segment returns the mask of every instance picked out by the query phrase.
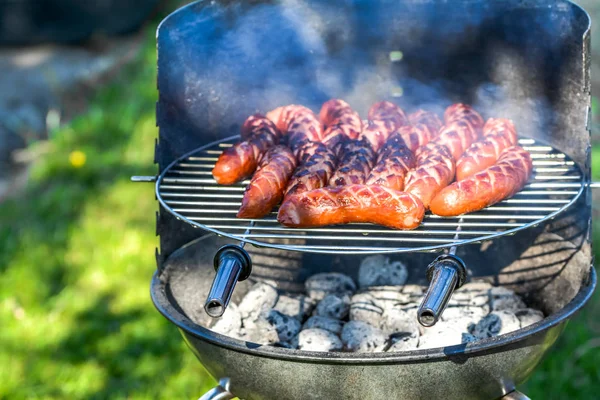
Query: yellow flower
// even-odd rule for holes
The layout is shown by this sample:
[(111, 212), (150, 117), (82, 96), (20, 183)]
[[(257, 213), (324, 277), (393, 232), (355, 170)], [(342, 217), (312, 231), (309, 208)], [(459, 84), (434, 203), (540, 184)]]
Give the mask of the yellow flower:
[(69, 161), (71, 165), (75, 168), (79, 168), (83, 166), (85, 164), (86, 160), (86, 155), (83, 151), (75, 150), (77, 151), (72, 151), (69, 156)]

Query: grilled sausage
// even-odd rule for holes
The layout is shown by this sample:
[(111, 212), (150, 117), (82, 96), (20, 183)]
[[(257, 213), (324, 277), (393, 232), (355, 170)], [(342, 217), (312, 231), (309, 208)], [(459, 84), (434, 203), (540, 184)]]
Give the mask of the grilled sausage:
[(405, 180), (405, 191), (420, 199), (426, 209), (428, 209), (431, 201), (437, 193), (452, 182), (454, 178), (455, 168), (454, 160), (446, 146), (441, 145), (434, 143), (430, 143), (417, 151), (417, 167), (407, 173)]
[(326, 186), (335, 170), (336, 164), (336, 156), (333, 150), (321, 143), (317, 142), (312, 142), (304, 145), (297, 155), (298, 166), (288, 184), (286, 190), (285, 196), (301, 193)]
[(516, 130), (511, 120), (502, 119), (489, 119), (484, 126), (483, 131), (484, 137), (478, 141), (472, 144), (458, 160), (456, 164), (456, 179), (461, 180), (466, 178), (495, 164), (503, 150), (517, 144), (517, 135)]
[(392, 121), (388, 119), (389, 120), (373, 120), (363, 121), (363, 129), (361, 135), (363, 137), (368, 141), (374, 151), (378, 152), (384, 145), (393, 131), (396, 129), (396, 125)]
[(444, 115), (444, 119), (446, 126), (452, 122), (460, 120), (465, 120), (469, 122), (472, 126), (475, 131), (480, 132), (484, 125), (484, 121), (481, 115), (470, 106), (460, 103), (449, 106), (445, 111)]
[(278, 128), (283, 134), (292, 150), (296, 153), (303, 144), (312, 141), (321, 141), (323, 133), (321, 124), (317, 118), (311, 110), (303, 106), (297, 105), (290, 105), (279, 107), (267, 113), (267, 118), (274, 122)]
[(381, 186), (357, 185), (330, 187), (314, 190), (298, 195), (287, 197), (279, 209), (278, 221), (284, 225), (292, 227), (312, 227), (357, 222), (378, 224), (397, 229), (413, 229), (418, 227), (423, 218), (425, 210), (421, 202), (412, 195)]
[(364, 184), (369, 173), (373, 167), (376, 159), (376, 154), (371, 147), (369, 143), (365, 138), (354, 140), (348, 140), (337, 145), (341, 146), (341, 150), (335, 152), (341, 157), (339, 163), (335, 172), (329, 181), (329, 186), (338, 186), (354, 184)]
[(400, 191), (404, 189), (404, 182), (406, 173), (411, 169), (415, 167), (416, 162), (414, 154), (408, 148), (405, 144), (400, 135), (394, 133), (387, 141), (379, 154), (377, 163), (370, 173), (366, 181), (367, 185), (379, 185), (388, 187)]
[(322, 137), (322, 142), (332, 147), (346, 139), (357, 139), (362, 130), (362, 121), (359, 116), (345, 101), (338, 99), (332, 99), (323, 104), (319, 114), (320, 120), (326, 127)]
[(530, 153), (518, 146), (514, 146), (504, 150), (496, 164), (466, 179), (458, 181), (443, 189), (431, 202), (431, 211), (435, 214), (442, 216), (456, 216), (466, 213), (480, 210), (512, 196), (523, 188), (529, 178), (533, 168)]
[(437, 144), (446, 146), (449, 150), (454, 160), (458, 160), (465, 150), (474, 142), (478, 139), (478, 132), (472, 124), (466, 119), (458, 119), (447, 124), (441, 129), (437, 138), (433, 142)]
[(372, 105), (368, 112), (368, 116), (369, 120), (374, 120), (385, 121), (389, 124), (393, 125), (394, 128), (399, 128), (399, 127), (407, 124), (408, 120), (404, 111), (398, 106), (388, 101), (381, 101), (383, 102), (378, 102)]
[(213, 176), (217, 183), (225, 185), (230, 185), (240, 181), (249, 176), (254, 172), (258, 164), (265, 153), (270, 147), (277, 144), (281, 136), (280, 132), (275, 125), (267, 118), (254, 115), (250, 117), (251, 121), (243, 125), (242, 133), (247, 139), (240, 142), (225, 150), (219, 157), (212, 171)]
[(237, 215), (238, 218), (261, 218), (268, 214), (282, 199), (286, 185), (296, 166), (296, 158), (288, 147), (282, 145), (278, 145), (269, 149), (261, 161), (257, 171), (252, 178), (244, 193), (241, 206)]
[(437, 136), (437, 134), (443, 125), (441, 119), (434, 113), (420, 109), (408, 115), (408, 120), (411, 125), (415, 125), (422, 124), (426, 126)]
[(432, 140), (437, 136), (437, 131), (430, 129), (429, 125), (421, 124), (415, 125), (406, 125), (399, 128), (396, 132), (403, 140), (405, 144), (410, 150), (410, 151), (414, 152), (420, 147), (424, 146)]

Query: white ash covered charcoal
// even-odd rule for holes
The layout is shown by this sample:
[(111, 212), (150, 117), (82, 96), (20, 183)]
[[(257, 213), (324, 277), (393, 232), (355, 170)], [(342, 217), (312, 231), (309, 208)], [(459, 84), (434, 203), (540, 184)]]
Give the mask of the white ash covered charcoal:
[(321, 329), (329, 331), (337, 335), (341, 334), (345, 322), (340, 320), (319, 316), (312, 316), (306, 321), (302, 327), (302, 330), (315, 329)]
[(392, 262), (388, 257), (381, 255), (375, 255), (364, 258), (360, 264), (358, 281), (360, 289), (373, 286), (381, 286), (394, 285), (398, 286), (403, 285), (406, 283), (408, 276), (408, 271), (405, 265), (398, 261)]
[(350, 296), (356, 291), (356, 285), (350, 277), (344, 274), (338, 273), (321, 273), (312, 276), (306, 280), (305, 285), (306, 293), (311, 299), (319, 301), (329, 294), (335, 294), (342, 295), (346, 294)]
[(447, 306), (469, 306), (484, 307), (489, 313), (489, 306), (490, 302), (489, 291), (493, 286), (487, 282), (480, 281), (482, 282), (470, 282), (465, 284), (454, 292)]
[(253, 343), (274, 345), (280, 343), (280, 338), (275, 326), (268, 321), (264, 316), (254, 320), (250, 319), (244, 320), (243, 333), (242, 339)]
[(301, 331), (298, 336), (298, 349), (308, 351), (338, 351), (342, 350), (343, 344), (339, 337), (327, 330), (315, 328), (312, 328)]
[(509, 311), (514, 311), (527, 308), (527, 307), (521, 298), (513, 291), (509, 289), (502, 287), (494, 287), (489, 290), (492, 311), (500, 311), (504, 310)]
[(315, 309), (314, 315), (336, 319), (342, 319), (347, 318), (350, 307), (350, 297), (346, 294), (342, 295), (334, 294), (329, 294), (322, 299), (317, 305)]
[(401, 305), (417, 304), (419, 297), (409, 292), (404, 292), (402, 286), (380, 286), (376, 287), (371, 287), (363, 291), (370, 293), (373, 297), (375, 304), (383, 309), (392, 308)]
[(236, 304), (230, 303), (222, 316), (216, 320), (211, 329), (215, 332), (228, 336), (235, 338), (242, 338), (242, 317), (239, 309)]
[(406, 309), (399, 306), (396, 307), (385, 309), (380, 327), (381, 330), (388, 335), (399, 334), (409, 334), (418, 336), (419, 332), (419, 325), (417, 321), (417, 314), (416, 312), (417, 308)]
[(417, 349), (419, 342), (419, 335), (403, 334), (398, 334), (390, 336), (391, 346), (385, 351), (390, 352), (395, 352), (408, 351)]
[(301, 322), (307, 318), (313, 310), (315, 306), (315, 302), (307, 296), (299, 294), (298, 295), (290, 294), (280, 294), (274, 308), (274, 310), (281, 312), (281, 313), (297, 319)]
[(520, 323), (520, 328), (524, 328), (535, 323), (540, 321), (544, 319), (544, 315), (541, 311), (529, 308), (521, 309), (514, 312)]
[(520, 329), (520, 324), (519, 320), (513, 312), (507, 311), (494, 311), (481, 319), (478, 323), (471, 328), (470, 331), (477, 339), (483, 339), (508, 333)]
[(424, 328), (422, 335), (419, 338), (418, 348), (421, 349), (436, 348), (452, 346), (470, 342), (476, 340), (474, 336), (466, 330), (459, 327), (452, 321), (438, 321), (437, 324), (429, 328)]
[(275, 305), (278, 299), (278, 293), (274, 285), (262, 282), (258, 282), (250, 288), (250, 289), (239, 304), (239, 309), (243, 319), (249, 319), (256, 320), (261, 316), (266, 316)]
[(281, 313), (275, 310), (271, 310), (267, 318), (267, 320), (275, 329), (278, 335), (279, 342), (288, 342), (292, 340), (300, 331), (301, 327), (301, 323), (296, 319)]
[(372, 326), (365, 322), (359, 321), (350, 321), (344, 325), (341, 336), (342, 341), (345, 349), (355, 352), (377, 352), (382, 351), (385, 349), (388, 336), (381, 330)]
[(383, 308), (375, 304), (375, 298), (371, 292), (364, 292), (353, 295), (351, 299), (351, 303), (349, 313), (349, 319), (352, 321), (361, 321), (377, 327), (380, 326), (383, 320)]
[(487, 305), (482, 307), (468, 306), (460, 307), (462, 306), (449, 306), (446, 308), (441, 316), (441, 321), (452, 323), (459, 329), (466, 332), (470, 326), (477, 324), (482, 318), (489, 314), (489, 308)]

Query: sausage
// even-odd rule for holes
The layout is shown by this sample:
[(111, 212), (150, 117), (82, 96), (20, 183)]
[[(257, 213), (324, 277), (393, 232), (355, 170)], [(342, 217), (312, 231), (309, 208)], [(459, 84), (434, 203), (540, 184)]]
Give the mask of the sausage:
[(285, 196), (301, 193), (326, 186), (335, 170), (336, 164), (336, 156), (333, 150), (321, 143), (317, 142), (312, 142), (304, 145), (297, 155), (298, 166), (289, 182), (285, 191)]
[(275, 124), (265, 117), (259, 117), (255, 115), (250, 117), (251, 121), (243, 124), (242, 134), (248, 138), (240, 142), (225, 150), (219, 157), (211, 173), (218, 184), (230, 185), (240, 181), (249, 176), (254, 172), (261, 159), (267, 150), (278, 143), (281, 135)]
[(437, 131), (431, 129), (428, 125), (422, 124), (418, 124), (416, 125), (406, 125), (399, 128), (395, 133), (399, 135), (402, 139), (407, 147), (413, 152), (414, 152), (420, 147), (424, 146), (432, 140), (437, 136)]
[(313, 227), (357, 222), (378, 224), (397, 229), (413, 229), (419, 226), (423, 218), (425, 210), (421, 202), (412, 195), (381, 186), (357, 185), (347, 185), (349, 186), (328, 187), (314, 190), (298, 195), (286, 197), (279, 210), (278, 221), (284, 225), (292, 227)]
[(267, 118), (274, 122), (277, 127), (283, 134), (286, 139), (288, 144), (296, 153), (303, 144), (312, 141), (322, 141), (322, 125), (311, 110), (301, 105), (289, 105), (276, 108), (266, 114)]
[(410, 125), (415, 125), (422, 124), (427, 126), (436, 136), (439, 131), (443, 125), (441, 119), (434, 113), (420, 109), (408, 115), (408, 120)]
[(481, 115), (470, 106), (462, 103), (458, 103), (450, 106), (445, 110), (444, 116), (444, 120), (446, 125), (458, 120), (465, 120), (469, 122), (475, 130), (479, 133), (482, 129), (484, 125), (484, 120)]
[(322, 124), (326, 126), (322, 136), (322, 142), (331, 147), (335, 146), (346, 138), (352, 140), (357, 139), (362, 130), (362, 121), (359, 116), (345, 101), (338, 99), (333, 99), (324, 103), (320, 111), (319, 117)]
[(435, 214), (442, 216), (456, 216), (466, 213), (480, 210), (512, 196), (523, 188), (530, 176), (533, 168), (531, 157), (527, 151), (517, 145), (503, 150), (496, 164), (468, 178), (458, 181), (443, 189), (431, 202), (431, 211)]
[(389, 120), (369, 120), (367, 121), (363, 121), (363, 129), (361, 135), (363, 137), (367, 140), (375, 152), (378, 152), (384, 145), (393, 131), (396, 129), (396, 125)]
[(503, 150), (517, 144), (517, 134), (512, 120), (502, 119), (489, 119), (486, 123), (483, 129), (484, 137), (471, 145), (457, 161), (456, 166), (456, 179), (461, 180), (466, 178), (495, 164)]
[(451, 183), (454, 178), (455, 170), (455, 162), (446, 146), (441, 145), (434, 143), (430, 143), (417, 151), (417, 167), (406, 174), (405, 182), (405, 191), (420, 199), (426, 209), (428, 209), (431, 201), (437, 193)]
[(407, 117), (404, 111), (398, 106), (388, 101), (382, 101), (376, 103), (372, 105), (368, 112), (368, 116), (369, 120), (378, 120), (387, 122), (389, 124), (393, 125), (394, 128), (398, 128), (408, 123)]
[(364, 184), (369, 173), (373, 167), (376, 160), (376, 153), (371, 147), (369, 143), (365, 138), (354, 140), (349, 140), (339, 143), (341, 150), (335, 152), (340, 155), (340, 160), (335, 172), (329, 181), (329, 186), (339, 186), (353, 184)]
[(296, 166), (296, 158), (288, 147), (282, 145), (278, 145), (269, 149), (261, 161), (257, 171), (252, 178), (244, 193), (240, 209), (236, 216), (239, 218), (261, 218), (268, 214), (282, 199), (286, 185)]
[(367, 185), (379, 185), (388, 187), (400, 191), (404, 189), (404, 182), (406, 173), (411, 169), (415, 167), (416, 163), (415, 156), (408, 148), (400, 136), (396, 134), (389, 138), (379, 154), (377, 163), (370, 173), (366, 181)]
[(466, 119), (457, 119), (445, 125), (440, 131), (438, 137), (433, 141), (437, 144), (446, 146), (449, 150), (454, 160), (458, 160), (463, 153), (471, 144), (477, 140), (479, 135), (478, 132), (473, 125)]

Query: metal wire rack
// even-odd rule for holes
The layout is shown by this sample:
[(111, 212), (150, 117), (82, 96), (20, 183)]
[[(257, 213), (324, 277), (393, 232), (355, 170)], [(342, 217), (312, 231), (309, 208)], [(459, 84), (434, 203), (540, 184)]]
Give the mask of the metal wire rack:
[(240, 139), (237, 135), (208, 144), (181, 157), (168, 166), (156, 180), (156, 196), (163, 207), (180, 219), (194, 226), (244, 243), (288, 250), (321, 253), (363, 254), (389, 252), (389, 253), (438, 251), (445, 248), (488, 240), (534, 226), (554, 217), (574, 203), (585, 188), (584, 176), (577, 164), (566, 155), (550, 146), (533, 139), (521, 138), (518, 143), (532, 154), (534, 169), (531, 180), (521, 191), (511, 198), (480, 211), (453, 218), (444, 218), (428, 213), (419, 228), (407, 231), (390, 229), (370, 224), (352, 224), (306, 229), (288, 228), (278, 223), (276, 217), (277, 209), (263, 219), (241, 219), (236, 217), (248, 180), (231, 186), (223, 186), (216, 183), (211, 172), (220, 153)]

